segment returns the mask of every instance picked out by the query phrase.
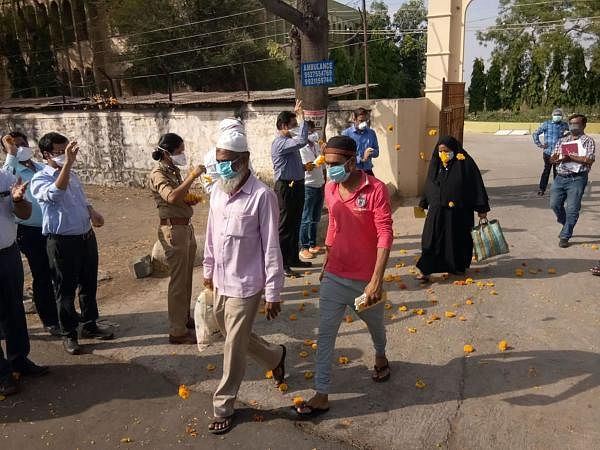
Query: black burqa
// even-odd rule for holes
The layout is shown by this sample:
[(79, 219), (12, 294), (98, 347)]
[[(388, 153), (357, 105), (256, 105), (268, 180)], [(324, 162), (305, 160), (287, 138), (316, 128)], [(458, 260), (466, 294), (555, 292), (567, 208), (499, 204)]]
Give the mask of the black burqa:
[[(455, 138), (448, 136), (440, 138), (432, 156), (424, 189), (424, 195), (420, 203), (421, 208), (428, 209), (422, 236), (422, 255), (416, 266), (425, 275), (444, 272), (461, 273), (470, 267), (473, 250), (473, 245), (470, 233), (474, 225), (474, 212), (485, 213), (490, 210), (487, 193), (479, 169), (474, 161)], [(441, 143), (454, 152), (454, 157), (445, 168), (437, 152)]]

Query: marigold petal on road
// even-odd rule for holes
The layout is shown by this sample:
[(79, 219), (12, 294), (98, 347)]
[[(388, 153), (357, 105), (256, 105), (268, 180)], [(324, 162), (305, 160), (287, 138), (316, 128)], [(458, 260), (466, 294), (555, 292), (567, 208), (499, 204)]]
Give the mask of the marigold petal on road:
[(465, 346), (464, 344), (463, 351), (466, 353), (471, 353), (475, 351), (474, 347), (472, 345), (468, 344), (467, 344)]
[(344, 365), (349, 363), (349, 358), (345, 356), (340, 356), (338, 359), (339, 364), (340, 364)]
[(508, 344), (506, 340), (501, 340), (498, 345), (498, 349), (502, 352), (506, 351), (508, 348)]
[(185, 384), (183, 384), (179, 386), (178, 390), (178, 394), (182, 399), (186, 400), (188, 399), (190, 395), (190, 391), (189, 390)]
[(283, 393), (288, 391), (288, 385), (285, 383), (283, 383), (279, 385), (278, 388), (280, 391), (280, 392), (284, 392)]
[(422, 380), (417, 380), (415, 384), (415, 387), (418, 389), (424, 389), (426, 387), (426, 383)]

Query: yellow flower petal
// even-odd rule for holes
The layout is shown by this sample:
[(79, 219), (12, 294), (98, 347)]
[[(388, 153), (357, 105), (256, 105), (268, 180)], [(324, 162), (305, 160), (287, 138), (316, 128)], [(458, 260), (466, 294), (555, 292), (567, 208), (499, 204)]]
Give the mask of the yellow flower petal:
[(475, 351), (474, 347), (472, 345), (468, 344), (467, 344), (465, 346), (464, 344), (463, 351), (466, 353), (471, 353)]
[(413, 327), (407, 329), (409, 333), (416, 333), (417, 331), (417, 329), (415, 328), (411, 328)]
[(395, 268), (398, 269), (405, 267), (405, 263), (399, 263), (395, 265)]
[(297, 319), (297, 318), (296, 314), (290, 314), (289, 316), (289, 320), (292, 321), (296, 321)]
[(407, 254), (407, 250), (403, 249), (400, 249), (399, 251), (400, 255), (405, 255)]
[(456, 156), (457, 160), (461, 160), (461, 161), (466, 159), (464, 154), (462, 153), (458, 153)]
[(459, 319), (461, 321), (466, 321), (467, 320), (464, 316), (460, 316)]
[(438, 315), (434, 314), (432, 314), (429, 318), (429, 320), (433, 321), (440, 320), (440, 317)]
[(401, 145), (400, 144), (396, 144), (395, 146), (395, 150), (398, 151), (402, 150), (401, 149)]
[(311, 346), (312, 349), (315, 350), (318, 348), (318, 344), (317, 343), (313, 343)]
[(384, 281), (387, 282), (392, 282), (394, 279), (393, 275), (385, 275), (384, 277)]
[(498, 349), (502, 352), (506, 351), (508, 348), (509, 347), (507, 341), (505, 340), (501, 340), (498, 345)]
[(353, 322), (353, 318), (352, 315), (346, 315), (344, 319), (346, 323), (351, 323)]
[(415, 384), (415, 387), (418, 389), (424, 389), (426, 387), (426, 383), (422, 380), (417, 380)]
[(517, 269), (515, 269), (515, 276), (519, 277), (523, 277), (524, 275), (524, 270), (519, 268)]
[(302, 294), (304, 298), (305, 297), (309, 297), (309, 295), (310, 295), (308, 290), (304, 290)]
[(186, 400), (188, 399), (190, 395), (190, 391), (189, 390), (185, 384), (183, 384), (179, 386), (178, 390), (178, 394), (182, 399)]
[(451, 208), (455, 207), (455, 203), (453, 201), (449, 201), (448, 206)]
[(437, 130), (435, 129), (431, 129), (428, 131), (428, 135), (431, 136), (435, 136), (437, 134)]
[(599, 248), (599, 246), (595, 244), (593, 244), (592, 246), (591, 244), (591, 249), (594, 250), (598, 250)]
[(283, 393), (288, 391), (288, 385), (285, 383), (283, 383), (279, 385), (278, 388), (280, 391), (280, 392), (284, 392)]
[(388, 303), (385, 303), (384, 307), (387, 311), (388, 310), (392, 309), (392, 304)]
[(469, 305), (473, 305), (474, 303), (472, 299), (470, 298), (468, 298), (465, 302), (465, 304)]
[(209, 371), (214, 371), (216, 368), (217, 367), (213, 364), (207, 364), (206, 369)]
[(390, 125), (388, 125), (387, 129), (390, 133), (391, 132), (394, 130), (394, 127), (391, 123)]
[(292, 400), (295, 407), (299, 407), (303, 405), (304, 401), (304, 400), (301, 396), (297, 396), (292, 399)]
[(422, 309), (417, 309), (415, 312), (416, 315), (424, 315), (425, 313), (426, 312)]
[(399, 311), (406, 312), (408, 309), (406, 305), (402, 305), (399, 307)]
[(314, 376), (314, 372), (310, 371), (305, 371), (304, 374), (304, 378), (307, 380), (309, 380), (313, 378)]
[(302, 352), (299, 352), (299, 357), (304, 358), (308, 357), (308, 352), (304, 351), (300, 351)]
[(272, 379), (273, 377), (273, 372), (270, 370), (265, 372), (265, 378), (268, 379)]
[(419, 152), (419, 157), (421, 160), (425, 160), (426, 156), (424, 152)]
[(345, 356), (340, 356), (338, 359), (339, 364), (340, 364), (344, 365), (349, 363), (349, 358)]
[(494, 290), (491, 290), (490, 293), (490, 295), (498, 295), (498, 292)]
[(558, 271), (554, 268), (548, 268), (547, 273), (550, 274), (556, 274), (557, 272)]
[(453, 318), (456, 317), (456, 313), (451, 311), (446, 311), (445, 313), (445, 317), (449, 318)]
[(311, 345), (315, 342), (311, 339), (308, 339), (308, 338), (304, 340), (303, 345), (308, 347), (313, 346)]

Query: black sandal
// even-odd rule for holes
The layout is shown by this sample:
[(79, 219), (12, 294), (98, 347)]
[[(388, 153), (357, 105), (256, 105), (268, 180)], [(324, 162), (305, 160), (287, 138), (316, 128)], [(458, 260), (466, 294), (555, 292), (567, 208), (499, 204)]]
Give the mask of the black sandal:
[[(276, 387), (278, 387), (285, 382), (285, 366), (286, 350), (287, 352), (285, 345), (281, 345), (281, 346), (283, 350), (281, 359), (277, 367), (275, 367), (272, 371), (274, 380), (276, 381)], [(280, 370), (279, 369), (281, 370), (281, 374), (280, 377), (276, 376), (276, 371)]]
[[(305, 402), (297, 406), (292, 406), (298, 416), (302, 418), (312, 418), (317, 417), (329, 411), (329, 408), (315, 408), (310, 406)], [(298, 410), (302, 408), (308, 408), (310, 411), (302, 413)]]
[[(234, 415), (224, 418), (215, 418), (215, 421), (211, 422), (208, 427), (210, 433), (217, 435), (221, 435), (226, 433), (230, 431), (233, 427), (233, 421)], [(215, 424), (227, 424), (223, 428), (215, 429)]]
[(590, 271), (593, 275), (598, 276), (600, 276), (600, 262), (599, 264), (591, 268)]
[[(391, 374), (391, 370), (388, 362), (384, 366), (380, 367), (374, 366), (374, 372), (372, 375), (372, 380), (375, 382), (379, 383), (387, 381), (390, 378)], [(380, 374), (387, 370), (387, 374), (382, 377)]]

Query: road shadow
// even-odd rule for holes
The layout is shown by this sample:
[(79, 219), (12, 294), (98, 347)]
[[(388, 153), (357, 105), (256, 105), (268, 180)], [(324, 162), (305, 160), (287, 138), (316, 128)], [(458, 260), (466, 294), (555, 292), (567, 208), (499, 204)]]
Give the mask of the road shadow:
[[(597, 388), (600, 384), (600, 355), (592, 352), (563, 350), (510, 352), (455, 358), (443, 365), (438, 365), (391, 361), (392, 377), (386, 384), (373, 385), (363, 367), (349, 367), (333, 373), (334, 389), (332, 394), (344, 394), (352, 399), (330, 399), (331, 412), (314, 421), (317, 425), (322, 420), (348, 417), (350, 411), (352, 416), (370, 415), (379, 412), (388, 412), (417, 405), (425, 405), (502, 395), (501, 401), (524, 407), (543, 406), (564, 401), (584, 392)], [(567, 380), (574, 377), (580, 378), (555, 395), (516, 393), (523, 390), (534, 389), (542, 391), (544, 387)], [(295, 420), (297, 415), (282, 407), (279, 412)], [(426, 389), (415, 389), (416, 380), (422, 380), (426, 385)], [(357, 391), (347, 389), (351, 384)], [(364, 409), (355, 405), (364, 405)]]

